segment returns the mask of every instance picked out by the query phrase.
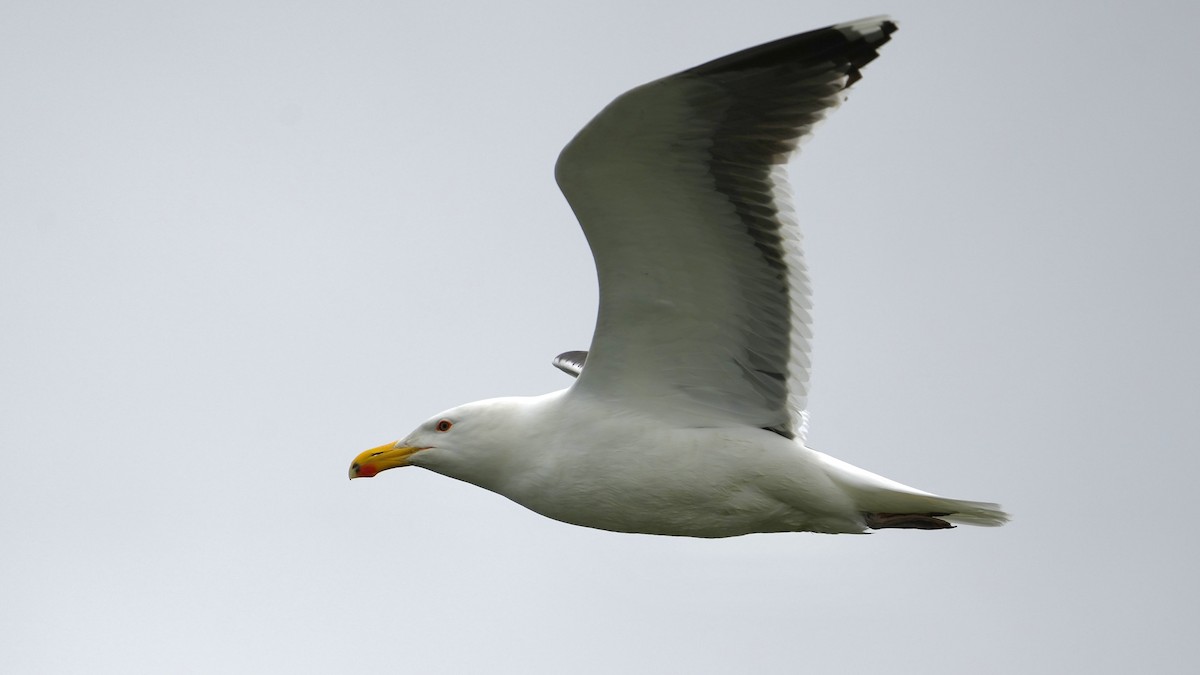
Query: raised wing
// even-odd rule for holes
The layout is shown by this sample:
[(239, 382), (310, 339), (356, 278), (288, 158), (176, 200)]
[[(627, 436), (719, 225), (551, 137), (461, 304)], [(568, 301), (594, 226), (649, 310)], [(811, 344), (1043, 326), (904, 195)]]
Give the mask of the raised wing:
[(601, 302), (587, 365), (573, 391), (623, 401), (635, 409), (650, 403), (678, 423), (705, 426), (734, 423), (769, 428), (792, 438), (801, 430), (809, 377), (810, 293), (800, 246), (801, 235), (792, 217), (782, 167), (800, 139), (834, 106), (897, 27), (887, 18), (871, 18), (801, 34), (742, 51), (631, 90), (606, 107), (564, 148), (556, 168), (556, 179), (578, 217), (596, 260)]

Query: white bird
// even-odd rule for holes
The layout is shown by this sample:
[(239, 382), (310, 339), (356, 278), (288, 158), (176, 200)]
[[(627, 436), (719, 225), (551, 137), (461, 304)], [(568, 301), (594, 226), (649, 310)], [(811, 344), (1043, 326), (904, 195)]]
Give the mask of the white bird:
[(897, 27), (884, 16), (826, 27), (735, 53), (628, 91), (600, 112), (561, 152), (555, 175), (591, 246), (599, 279), (599, 312), (590, 351), (561, 354), (554, 364), (578, 377), (569, 388), (540, 396), (497, 398), (466, 404), (435, 415), (403, 439), (362, 453), (351, 464), (350, 477), (369, 477), (394, 467), (416, 465), (491, 490), (554, 520), (613, 531), (701, 537), (726, 537), (758, 532), (857, 533), (882, 528), (942, 529), (955, 522), (998, 526), (1009, 519), (995, 504), (944, 498), (897, 483), (805, 446), (810, 330), (810, 294), (797, 226), (793, 219), (782, 168), (797, 145), (842, 97)]

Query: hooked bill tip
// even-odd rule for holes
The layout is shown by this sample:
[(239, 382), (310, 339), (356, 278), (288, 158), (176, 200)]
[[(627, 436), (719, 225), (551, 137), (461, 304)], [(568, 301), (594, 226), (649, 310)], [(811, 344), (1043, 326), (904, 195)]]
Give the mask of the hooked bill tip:
[(349, 475), (350, 479), (366, 477), (373, 477), (378, 473), (378, 469), (375, 466), (368, 464), (361, 465), (357, 463), (353, 463), (350, 468)]

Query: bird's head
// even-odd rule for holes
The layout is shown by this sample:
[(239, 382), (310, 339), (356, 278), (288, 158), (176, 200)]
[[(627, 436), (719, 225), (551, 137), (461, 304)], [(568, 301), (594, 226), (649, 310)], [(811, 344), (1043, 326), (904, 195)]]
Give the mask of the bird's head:
[(520, 415), (513, 414), (520, 408), (513, 399), (492, 399), (463, 405), (441, 413), (428, 419), (403, 439), (368, 450), (355, 457), (349, 469), (349, 478), (372, 477), (389, 469), (413, 465), (427, 468), (446, 475), (479, 484), (484, 480), (475, 474), (487, 474), (497, 462), (503, 462), (508, 448), (513, 447), (514, 425), (519, 423)]
[(460, 434), (455, 428), (460, 419), (457, 415), (451, 416), (448, 411), (426, 421), (404, 439), (386, 444), (364, 451), (353, 460), (349, 472), (349, 478), (375, 477), (380, 472), (413, 464), (415, 455), (419, 453), (444, 452), (448, 447), (452, 447)]

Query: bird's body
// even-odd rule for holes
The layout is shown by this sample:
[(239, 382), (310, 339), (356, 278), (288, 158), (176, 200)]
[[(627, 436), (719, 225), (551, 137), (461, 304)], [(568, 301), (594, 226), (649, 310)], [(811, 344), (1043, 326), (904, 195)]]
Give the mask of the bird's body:
[(572, 524), (614, 531), (701, 537), (725, 537), (757, 532), (807, 531), (829, 533), (859, 533), (868, 529), (867, 514), (958, 514), (957, 520), (987, 524), (995, 517), (992, 505), (943, 499), (894, 482), (825, 455), (772, 431), (746, 426), (698, 427), (673, 425), (652, 413), (622, 404), (595, 400), (570, 388), (535, 397), (515, 397), (480, 401), (443, 412), (437, 419), (459, 420), (453, 428), (479, 450), (468, 458), (458, 453), (417, 452), (411, 455), (410, 463), (497, 492), (544, 516)]
[[(718, 538), (761, 531), (862, 532), (862, 517), (821, 467), (814, 452), (775, 433), (751, 427), (697, 428), (667, 425), (653, 415), (576, 396), (568, 389), (538, 397), (501, 399), (478, 403), (501, 413), (489, 426), (490, 446), (485, 459), (462, 466), (452, 460), (442, 464), (435, 453), (414, 454), (412, 463), (493, 490), (543, 515), (572, 524), (617, 531)], [(446, 413), (467, 419), (469, 409)], [(605, 439), (599, 447), (588, 439)]]
[(852, 533), (888, 527), (942, 529), (955, 522), (998, 526), (1008, 517), (993, 504), (946, 499), (896, 483), (808, 448), (804, 443), (809, 354), (809, 284), (780, 169), (796, 145), (840, 98), (896, 28), (888, 19), (876, 18), (843, 24), (762, 45), (639, 87), (616, 99), (577, 135), (561, 154), (555, 175), (580, 221), (595, 257), (600, 286), (600, 309), (590, 351), (562, 354), (555, 364), (578, 378), (570, 388), (539, 397), (494, 399), (467, 404), (433, 417), (403, 440), (362, 453), (351, 466), (351, 478), (412, 464), (492, 490), (550, 518), (583, 526), (625, 532), (706, 537), (789, 531)]

